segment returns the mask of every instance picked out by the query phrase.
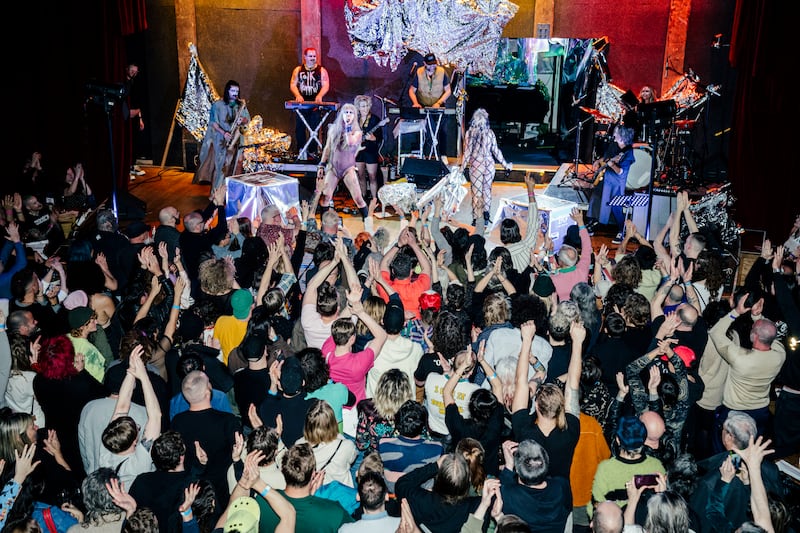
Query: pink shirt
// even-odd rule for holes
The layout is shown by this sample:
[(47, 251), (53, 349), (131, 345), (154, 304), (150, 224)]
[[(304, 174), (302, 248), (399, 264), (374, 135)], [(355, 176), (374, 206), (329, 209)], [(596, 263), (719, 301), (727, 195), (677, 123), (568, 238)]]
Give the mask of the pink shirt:
[(366, 374), (374, 366), (375, 352), (369, 347), (363, 351), (354, 353), (349, 353), (339, 356), (335, 356), (335, 344), (331, 336), (323, 344), (321, 350), (330, 368), (330, 378), (335, 382), (344, 384), (356, 396), (356, 402), (366, 398)]

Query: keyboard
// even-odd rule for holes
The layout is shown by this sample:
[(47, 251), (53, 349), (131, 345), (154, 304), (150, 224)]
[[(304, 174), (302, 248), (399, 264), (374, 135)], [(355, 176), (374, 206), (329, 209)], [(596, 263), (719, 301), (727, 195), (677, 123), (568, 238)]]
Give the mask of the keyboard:
[(323, 109), (334, 110), (338, 109), (339, 103), (335, 102), (299, 102), (295, 100), (290, 100), (285, 102), (285, 109), (290, 110), (294, 110), (298, 109), (302, 110), (311, 109)]
[(391, 107), (387, 109), (389, 115), (399, 115), (404, 118), (417, 118), (429, 114), (434, 114), (455, 115), (456, 110), (452, 108), (437, 108), (429, 107), (425, 108), (405, 107)]

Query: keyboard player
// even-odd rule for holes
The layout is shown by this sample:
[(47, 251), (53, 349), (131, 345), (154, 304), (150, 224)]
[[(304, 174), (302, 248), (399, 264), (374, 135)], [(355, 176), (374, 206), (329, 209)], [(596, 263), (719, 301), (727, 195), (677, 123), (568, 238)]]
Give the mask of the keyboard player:
[[(327, 70), (318, 63), (317, 52), (315, 48), (306, 48), (303, 53), (303, 63), (293, 69), (290, 84), (290, 88), (296, 102), (323, 102), (330, 88), (329, 76)], [(296, 123), (295, 139), (298, 152), (305, 145), (308, 139), (308, 132), (304, 123), (297, 116)], [(305, 118), (312, 131), (316, 129), (321, 119), (321, 112), (317, 109), (298, 110)], [(325, 141), (321, 139), (323, 146)], [(310, 149), (315, 149), (312, 145)], [(307, 155), (311, 158), (311, 154)]]
[[(424, 65), (416, 70), (408, 90), (408, 95), (413, 107), (420, 108), (444, 108), (447, 101), (451, 94), (450, 84), (451, 80), (444, 67), (438, 65), (436, 57), (433, 53), (428, 53), (424, 58)], [(446, 128), (444, 122), (439, 129), (438, 141), (439, 153), (442, 154), (446, 152)]]

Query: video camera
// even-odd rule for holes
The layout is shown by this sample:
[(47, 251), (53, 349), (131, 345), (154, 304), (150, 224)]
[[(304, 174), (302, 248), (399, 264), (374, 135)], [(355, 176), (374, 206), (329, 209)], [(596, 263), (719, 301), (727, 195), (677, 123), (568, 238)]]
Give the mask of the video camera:
[(127, 87), (122, 83), (111, 83), (92, 81), (85, 83), (86, 103), (92, 103), (101, 106), (113, 106), (116, 101), (121, 101), (127, 94)]

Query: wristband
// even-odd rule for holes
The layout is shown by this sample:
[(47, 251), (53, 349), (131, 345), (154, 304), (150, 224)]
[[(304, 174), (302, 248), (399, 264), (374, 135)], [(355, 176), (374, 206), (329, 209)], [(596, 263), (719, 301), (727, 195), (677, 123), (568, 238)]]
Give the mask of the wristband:
[(6, 325), (4, 324), (0, 324), (0, 330), (6, 329)]
[(266, 499), (267, 495), (271, 490), (272, 489), (270, 485), (268, 484), (267, 484), (264, 489), (264, 490), (260, 492), (260, 495), (264, 498)]
[(268, 389), (267, 393), (271, 396), (278, 396), (277, 390), (276, 392), (272, 392), (274, 391)]
[(685, 280), (684, 285), (691, 286), (692, 284), (692, 282), (690, 281), (686, 281)]
[(192, 508), (190, 507), (184, 511), (180, 511), (180, 514), (185, 517), (191, 515), (192, 513)]
[(496, 372), (494, 373), (492, 374), (494, 375), (488, 376), (488, 380), (490, 381), (496, 378), (497, 378), (497, 376)]
[(172, 309), (175, 309), (180, 310), (181, 308), (181, 306), (179, 305), (172, 305)]
[(579, 225), (579, 230), (587, 229), (586, 228), (586, 226), (584, 225)]
[(731, 314), (730, 313), (729, 317), (734, 320), (739, 316)]

